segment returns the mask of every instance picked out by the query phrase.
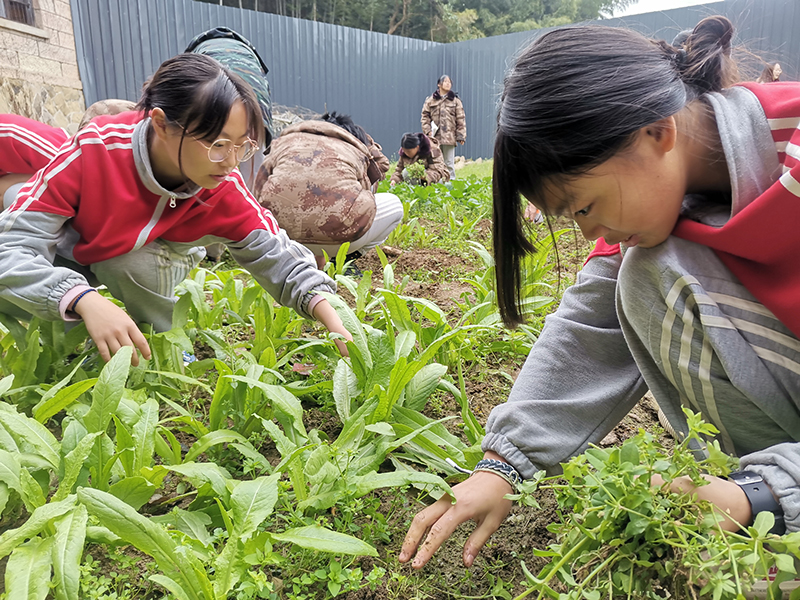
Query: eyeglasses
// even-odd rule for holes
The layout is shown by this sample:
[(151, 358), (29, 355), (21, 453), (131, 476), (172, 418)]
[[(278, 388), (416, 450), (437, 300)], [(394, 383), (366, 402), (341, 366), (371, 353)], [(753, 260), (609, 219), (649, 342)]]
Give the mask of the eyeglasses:
[(223, 162), (229, 156), (231, 152), (235, 152), (235, 156), (238, 162), (244, 162), (248, 160), (255, 154), (258, 149), (257, 143), (253, 140), (248, 138), (242, 144), (236, 145), (230, 140), (226, 139), (219, 139), (209, 146), (205, 144), (201, 139), (193, 138), (208, 150), (208, 157), (210, 161), (216, 163)]

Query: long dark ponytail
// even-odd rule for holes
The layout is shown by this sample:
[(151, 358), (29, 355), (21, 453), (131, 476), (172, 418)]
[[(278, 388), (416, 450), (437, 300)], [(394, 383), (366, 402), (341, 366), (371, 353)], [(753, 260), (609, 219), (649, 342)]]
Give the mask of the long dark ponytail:
[(643, 127), (676, 113), (704, 93), (721, 89), (735, 82), (738, 76), (730, 55), (733, 26), (726, 17), (716, 16), (702, 20), (679, 46), (649, 40), (640, 34), (623, 28), (592, 26), (566, 27), (544, 34), (525, 49), (506, 78), (500, 104), (494, 150), (493, 194), (493, 243), (496, 266), (498, 304), (504, 323), (513, 327), (523, 321), (519, 295), (522, 262), (525, 255), (535, 250), (523, 223), (521, 194), (529, 199), (540, 200), (548, 178), (555, 176), (577, 176), (602, 163), (631, 143), (634, 133)]

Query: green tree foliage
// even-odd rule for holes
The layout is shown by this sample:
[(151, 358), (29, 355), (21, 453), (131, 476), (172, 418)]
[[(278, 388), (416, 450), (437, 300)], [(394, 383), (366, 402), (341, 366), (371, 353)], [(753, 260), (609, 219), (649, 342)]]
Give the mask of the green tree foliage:
[(397, 35), (441, 42), (451, 42), (555, 26), (607, 17), (632, 4), (637, 0), (199, 0), (216, 4), (235, 5), (260, 11)]

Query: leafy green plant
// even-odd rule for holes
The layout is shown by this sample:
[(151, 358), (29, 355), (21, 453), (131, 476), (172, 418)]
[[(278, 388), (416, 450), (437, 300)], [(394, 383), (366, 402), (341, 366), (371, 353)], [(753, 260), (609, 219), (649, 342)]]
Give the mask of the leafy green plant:
[[(721, 452), (717, 441), (705, 443), (719, 431), (686, 409), (690, 433), (669, 454), (653, 435), (643, 431), (617, 448), (605, 449), (593, 447), (565, 464), (562, 478), (536, 478), (522, 485), (522, 494), (513, 497), (535, 506), (535, 499), (530, 494), (538, 488), (553, 488), (562, 511), (562, 521), (549, 526), (559, 540), (547, 550), (534, 552), (550, 560), (536, 577), (526, 570), (529, 589), (518, 597), (555, 598), (560, 600), (614, 598), (692, 598), (707, 597), (722, 600), (744, 598), (744, 593), (776, 566), (778, 574), (769, 587), (769, 598), (781, 598), (779, 583), (795, 576), (794, 558), (800, 558), (800, 534), (794, 533), (779, 537), (767, 533), (775, 521), (772, 513), (759, 513), (754, 524), (741, 533), (727, 533), (720, 529), (721, 515), (706, 502), (696, 502), (688, 495), (669, 492), (669, 482), (685, 475), (697, 485), (705, 485), (704, 474), (725, 476), (736, 462)], [(666, 481), (662, 487), (650, 486), (652, 476), (658, 474)], [(706, 457), (698, 461), (697, 448), (705, 448)]]
[(414, 184), (423, 183), (423, 184), (427, 182), (425, 166), (423, 162), (417, 161), (410, 164), (405, 168), (409, 182)]

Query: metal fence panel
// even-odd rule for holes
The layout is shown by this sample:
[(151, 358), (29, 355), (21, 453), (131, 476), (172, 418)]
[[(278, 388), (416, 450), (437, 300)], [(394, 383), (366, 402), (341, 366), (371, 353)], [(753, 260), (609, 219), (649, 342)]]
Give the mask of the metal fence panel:
[[(467, 144), (457, 152), (471, 158), (492, 156), (496, 109), (504, 75), (521, 48), (547, 30), (538, 30), (448, 44), (411, 39), (190, 0), (71, 0), (80, 72), (87, 103), (106, 98), (138, 99), (142, 84), (164, 60), (182, 51), (194, 35), (220, 24), (238, 31), (252, 41), (270, 68), (269, 76), (275, 103), (288, 106), (302, 106), (318, 112), (329, 110), (349, 114), (375, 138), (390, 156), (396, 154), (401, 134), (407, 131), (420, 131), (420, 108), (441, 74), (448, 73), (465, 106), (468, 131)], [(795, 0), (729, 0), (704, 5), (594, 22), (599, 24), (630, 27), (648, 35), (671, 41), (675, 34), (711, 14), (724, 14), (733, 20), (738, 32), (737, 41), (766, 60), (781, 62), (785, 79), (797, 79), (800, 74), (800, 4)]]
[(215, 26), (226, 26), (240, 32), (255, 45), (270, 69), (269, 77), (275, 103), (288, 106), (301, 106), (320, 113), (328, 110), (349, 114), (383, 146), (388, 154), (396, 153), (402, 132), (420, 129), (420, 110), (427, 90), (433, 90), (443, 63), (445, 45), (412, 39), (188, 0), (71, 0), (80, 72), (87, 104), (106, 98), (138, 99), (142, 85), (164, 60), (182, 51), (196, 34)]

